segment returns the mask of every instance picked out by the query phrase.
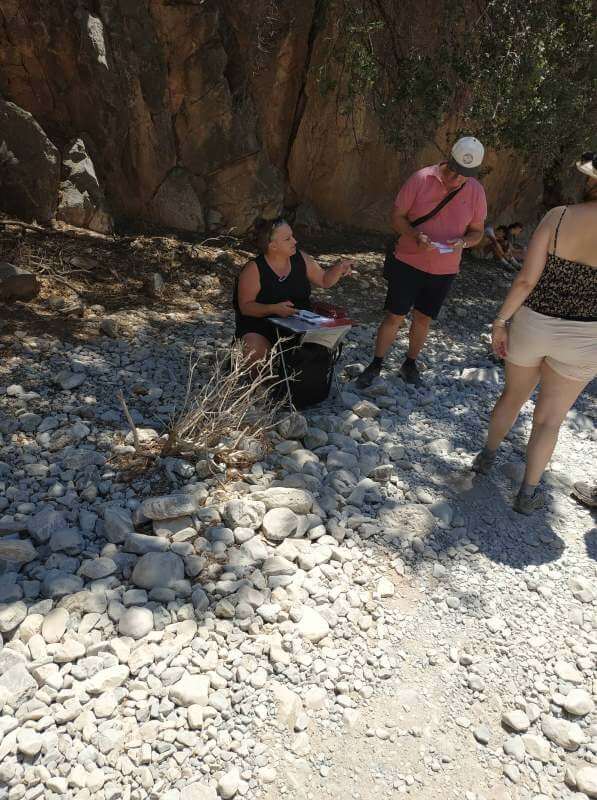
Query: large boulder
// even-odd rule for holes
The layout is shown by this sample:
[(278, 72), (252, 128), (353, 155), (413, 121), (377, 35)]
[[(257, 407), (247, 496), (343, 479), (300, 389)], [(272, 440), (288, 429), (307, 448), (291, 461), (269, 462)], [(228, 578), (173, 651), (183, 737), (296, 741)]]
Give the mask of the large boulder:
[(172, 519), (196, 513), (203, 505), (207, 496), (206, 490), (201, 488), (194, 491), (156, 497), (144, 500), (140, 508), (142, 514), (147, 518), (153, 520), (165, 520)]
[(0, 539), (0, 560), (11, 561), (17, 563), (27, 563), (33, 560), (37, 557), (37, 551), (30, 541), (21, 539), (4, 538), (6, 539)]
[(10, 151), (11, 157), (3, 159), (0, 169), (0, 209), (23, 218), (40, 222), (47, 222), (53, 218), (56, 210), (60, 177), (59, 153), (42, 128), (30, 113), (0, 96), (0, 143), (5, 142), (4, 152)]
[[(346, 87), (342, 58), (329, 58), (329, 42), (336, 35), (337, 15), (317, 13), (321, 4), (308, 0), (298, 3), (276, 3), (276, 14), (271, 14), (271, 0), (254, 0), (250, 3), (183, 0), (159, 3), (120, 3), (116, 0), (102, 0), (101, 4), (79, 4), (75, 15), (68, 0), (26, 0), (27, 24), (19, 0), (3, 0), (3, 34), (0, 61), (3, 91), (63, 141), (80, 130), (96, 145), (92, 155), (112, 210), (123, 220), (142, 220), (192, 231), (201, 229), (201, 215), (210, 229), (244, 231), (258, 215), (276, 214), (283, 203), (298, 208), (297, 221), (315, 228), (313, 207), (322, 221), (385, 231), (396, 190), (414, 169), (433, 162), (446, 150), (457, 120), (447, 119), (428, 141), (422, 135), (416, 152), (387, 145), (381, 123), (367, 103), (355, 105), (353, 114), (337, 113)], [(497, 153), (487, 148), (484, 183), (495, 218), (530, 217), (542, 197), (541, 171), (530, 171), (522, 151), (503, 150)], [(424, 58), (434, 46), (433, 36), (427, 36), (429, 11), (427, 5), (392, 4), (387, 23), (416, 31)], [(25, 190), (22, 198), (27, 206), (49, 194)], [(28, 184), (40, 173), (34, 162), (18, 162), (29, 171)], [(59, 181), (57, 157), (54, 168), (54, 189)], [(44, 213), (28, 211), (42, 220)], [(327, 91), (321, 91), (324, 72)], [(347, 42), (337, 41), (340, 52)]]
[(202, 186), (201, 182), (187, 170), (176, 166), (168, 175), (157, 191), (152, 201), (152, 215), (159, 224), (184, 231), (197, 232), (203, 231), (205, 227), (202, 205), (199, 199), (199, 194)]
[(174, 553), (151, 552), (142, 556), (135, 565), (132, 575), (132, 583), (137, 587), (149, 590), (160, 587), (167, 588), (174, 586), (184, 578), (184, 564), (181, 558)]
[(32, 697), (34, 693), (38, 690), (38, 686), (36, 682), (30, 674), (25, 664), (15, 663), (14, 665), (0, 673), (0, 690), (5, 689), (10, 693), (10, 701), (15, 707)]
[(548, 716), (543, 718), (541, 725), (542, 732), (550, 741), (568, 751), (576, 751), (585, 740), (585, 735), (582, 729), (577, 723), (558, 718), (552, 716)]
[(85, 143), (80, 137), (70, 142), (66, 149), (63, 161), (63, 179), (60, 185), (59, 202), (56, 217), (75, 226), (85, 228), (109, 235), (113, 228), (113, 224), (102, 189), (99, 183), (93, 162), (87, 151)]
[(286, 487), (272, 487), (267, 489), (254, 492), (250, 496), (252, 500), (256, 500), (264, 503), (267, 510), (278, 508), (287, 508), (297, 514), (306, 514), (310, 512), (314, 501), (314, 497), (310, 492), (305, 490)]
[(224, 522), (232, 529), (240, 527), (256, 530), (261, 524), (266, 510), (265, 503), (246, 498), (241, 498), (228, 501), (223, 508), (222, 515)]
[(288, 537), (293, 535), (297, 528), (299, 522), (299, 518), (293, 511), (288, 508), (273, 508), (266, 513), (263, 520), (262, 527), (265, 534), (268, 539), (273, 542), (281, 542)]
[(10, 302), (14, 300), (31, 300), (38, 295), (41, 285), (36, 276), (4, 261), (0, 265), (0, 303)]
[(67, 527), (67, 522), (62, 513), (49, 506), (44, 508), (28, 520), (27, 527), (28, 531), (35, 541), (42, 544), (48, 541), (53, 533), (57, 530)]

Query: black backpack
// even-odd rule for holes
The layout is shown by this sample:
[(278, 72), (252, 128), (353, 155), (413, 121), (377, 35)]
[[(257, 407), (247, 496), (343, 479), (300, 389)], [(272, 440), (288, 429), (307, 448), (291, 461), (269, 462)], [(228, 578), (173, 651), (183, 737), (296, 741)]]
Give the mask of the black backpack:
[(333, 350), (316, 343), (308, 343), (298, 344), (296, 340), (293, 345), (286, 346), (284, 350), (284, 363), (280, 363), (280, 377), (285, 378), (285, 368), (288, 382), (284, 379), (283, 383), (277, 388), (281, 395), (290, 393), (290, 397), (294, 406), (300, 410), (324, 401), (329, 395), (333, 378), (335, 365), (341, 354), (342, 346), (340, 345)]

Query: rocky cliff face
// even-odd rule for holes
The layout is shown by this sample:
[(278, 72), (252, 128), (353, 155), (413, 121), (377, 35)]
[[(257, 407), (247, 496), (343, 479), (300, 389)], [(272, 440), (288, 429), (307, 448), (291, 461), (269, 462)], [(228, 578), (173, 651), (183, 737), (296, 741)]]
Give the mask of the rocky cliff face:
[[(0, 208), (44, 221), (56, 214), (109, 230), (108, 210), (117, 222), (136, 220), (187, 231), (246, 230), (258, 215), (276, 214), (284, 205), (313, 207), (323, 221), (370, 229), (385, 230), (392, 198), (399, 184), (414, 167), (437, 160), (453, 134), (448, 126), (437, 133), (436, 142), (423, 142), (415, 158), (405, 159), (385, 145), (375, 118), (364, 110), (348, 120), (338, 115), (334, 94), (321, 95), (316, 78), (334, 14), (320, 15), (317, 0), (166, 0), (3, 0), (0, 10), (0, 140), (5, 142), (19, 164), (0, 165), (4, 186)], [(490, 173), (486, 180), (493, 216), (529, 216), (541, 198), (541, 181), (527, 174), (516, 153), (488, 154)], [(72, 168), (72, 144), (76, 141), (81, 164), (90, 163), (91, 177)], [(101, 214), (92, 211), (85, 187), (97, 184)], [(407, 3), (397, 13), (428, 15), (430, 0), (424, 6)], [(32, 131), (22, 135), (26, 119)], [(72, 205), (63, 210), (65, 196)], [(62, 177), (55, 164), (62, 161)]]

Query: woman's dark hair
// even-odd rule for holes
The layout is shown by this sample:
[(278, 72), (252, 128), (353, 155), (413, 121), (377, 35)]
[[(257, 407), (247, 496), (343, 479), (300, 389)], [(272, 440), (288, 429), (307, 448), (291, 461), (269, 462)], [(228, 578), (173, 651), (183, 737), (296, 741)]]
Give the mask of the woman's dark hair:
[(287, 224), (285, 219), (281, 216), (270, 220), (261, 219), (256, 222), (254, 227), (256, 244), (259, 251), (262, 254), (266, 253), (276, 228), (282, 225)]

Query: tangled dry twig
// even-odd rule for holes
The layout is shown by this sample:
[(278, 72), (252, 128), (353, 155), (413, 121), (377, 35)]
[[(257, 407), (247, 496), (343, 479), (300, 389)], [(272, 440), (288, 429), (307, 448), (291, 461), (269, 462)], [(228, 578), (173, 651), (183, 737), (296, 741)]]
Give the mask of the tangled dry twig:
[(272, 427), (286, 399), (278, 399), (276, 389), (285, 381), (276, 374), (275, 365), (279, 355), (279, 345), (274, 347), (267, 358), (254, 364), (239, 345), (234, 345), (229, 354), (217, 354), (208, 382), (200, 385), (197, 380), (198, 360), (191, 357), (185, 399), (181, 410), (171, 423), (165, 453), (172, 455), (201, 457), (231, 466), (246, 466), (261, 459), (268, 448), (267, 433)]

